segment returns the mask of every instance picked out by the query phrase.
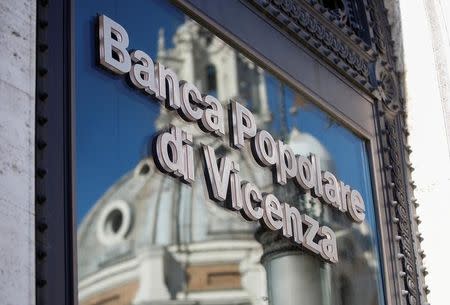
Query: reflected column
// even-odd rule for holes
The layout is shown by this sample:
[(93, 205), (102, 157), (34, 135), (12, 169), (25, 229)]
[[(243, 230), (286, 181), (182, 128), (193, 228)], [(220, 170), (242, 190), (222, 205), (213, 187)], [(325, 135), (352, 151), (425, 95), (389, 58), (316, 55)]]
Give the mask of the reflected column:
[(268, 296), (270, 305), (322, 305), (321, 265), (323, 264), (321, 260), (314, 257), (303, 252), (300, 248), (281, 236), (276, 232), (259, 228), (256, 233), (256, 237), (263, 247), (263, 254), (261, 261), (265, 268), (267, 274)]

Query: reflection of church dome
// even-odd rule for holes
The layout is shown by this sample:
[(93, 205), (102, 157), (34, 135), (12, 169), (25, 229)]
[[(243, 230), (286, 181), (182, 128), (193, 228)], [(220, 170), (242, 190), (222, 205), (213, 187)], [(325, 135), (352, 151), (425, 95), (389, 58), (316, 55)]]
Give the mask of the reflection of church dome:
[[(260, 300), (265, 294), (264, 270), (258, 261), (261, 254), (261, 246), (253, 239), (257, 223), (244, 221), (238, 214), (226, 210), (215, 203), (207, 201), (207, 195), (202, 178), (202, 166), (199, 154), (196, 154), (196, 181), (191, 185), (186, 185), (167, 175), (160, 173), (151, 158), (144, 159), (130, 172), (123, 177), (107, 191), (96, 203), (82, 222), (78, 231), (80, 298), (87, 297), (93, 292), (98, 293), (96, 286), (103, 281), (93, 282), (101, 274), (106, 274), (103, 280), (107, 282), (114, 278), (114, 270), (129, 262), (134, 262), (130, 272), (136, 282), (134, 304), (141, 304), (138, 300), (153, 299), (141, 291), (148, 285), (158, 286), (155, 282), (147, 283), (145, 274), (152, 273), (152, 280), (158, 279), (162, 283), (160, 289), (167, 293), (158, 292), (156, 299), (166, 299), (177, 298), (188, 289), (205, 289), (206, 284), (201, 284), (199, 288), (185, 280), (190, 276), (198, 278), (222, 273), (228, 276), (226, 285), (232, 285), (228, 289), (235, 288), (236, 292), (228, 292), (229, 299), (223, 299), (224, 304), (239, 297), (246, 304), (260, 304), (256, 300)], [(239, 162), (242, 176), (269, 191), (272, 183), (269, 169), (260, 168), (253, 160), (249, 150), (238, 151), (228, 148), (220, 139), (210, 143), (220, 155), (226, 155)], [(290, 143), (296, 150), (303, 145), (297, 142), (302, 136), (298, 131), (294, 131)], [(165, 266), (155, 270), (145, 270), (146, 260), (150, 257), (148, 264)], [(319, 153), (322, 149), (320, 145), (315, 151), (323, 160), (331, 161), (323, 158), (329, 154)], [(319, 143), (309, 136), (310, 142)], [(207, 254), (209, 262), (204, 262)], [(168, 275), (172, 279), (164, 280)], [(128, 285), (121, 283), (121, 287)]]
[(308, 156), (312, 154), (316, 155), (320, 159), (321, 165), (322, 170), (327, 170), (335, 173), (335, 165), (331, 155), (328, 151), (318, 139), (310, 134), (301, 132), (297, 128), (293, 128), (289, 135), (289, 144), (295, 154), (299, 154), (303, 156)]
[[(78, 236), (80, 253), (89, 253), (89, 256), (80, 256), (79, 267), (80, 278), (98, 270), (102, 264), (113, 258), (136, 254), (142, 248), (153, 246), (162, 246), (218, 240), (253, 239), (254, 223), (244, 221), (234, 213), (226, 210), (213, 202), (206, 202), (207, 194), (202, 177), (202, 166), (200, 157), (196, 154), (196, 181), (191, 185), (186, 185), (171, 177), (160, 173), (151, 158), (142, 160), (135, 169), (123, 177), (100, 198), (80, 225)], [(271, 184), (270, 170), (261, 168), (255, 163), (247, 149), (241, 152), (229, 149), (223, 153), (238, 161), (241, 166), (241, 176), (263, 187)], [(294, 128), (290, 135), (289, 144), (295, 152), (306, 155), (306, 152), (313, 152), (322, 159), (323, 168), (330, 169), (332, 162), (329, 153), (313, 136), (301, 133)], [(214, 144), (218, 153), (226, 144), (218, 146), (222, 140), (216, 140)]]
[[(89, 253), (89, 256), (81, 255), (79, 262), (79, 274), (80, 278), (98, 270), (101, 265), (114, 258), (135, 254), (142, 248), (153, 246), (162, 246), (220, 240), (253, 239), (253, 223), (242, 221), (240, 217), (211, 202), (206, 202), (207, 194), (200, 181), (196, 181), (192, 186), (185, 185), (170, 177), (159, 172), (150, 158), (140, 162), (136, 168), (110, 188), (91, 210), (81, 225), (79, 231), (78, 242), (81, 254)], [(200, 176), (201, 168), (197, 168), (197, 176)], [(196, 160), (196, 164), (200, 165), (200, 160)]]
[[(248, 222), (212, 202), (206, 202), (207, 194), (201, 181), (197, 181), (191, 186), (186, 185), (173, 178), (158, 171), (151, 157), (140, 162), (135, 169), (126, 175), (115, 184), (100, 198), (81, 224), (78, 233), (78, 245), (79, 249), (78, 264), (81, 297), (90, 295), (90, 290), (95, 290), (91, 280), (101, 274), (106, 273), (105, 281), (110, 281), (114, 276), (114, 270), (126, 262), (134, 262), (133, 273), (138, 286), (135, 299), (136, 304), (143, 300), (179, 298), (179, 294), (191, 289), (201, 291), (210, 289), (207, 283), (185, 282), (190, 275), (198, 279), (211, 274), (228, 276), (229, 283), (217, 284), (219, 288), (229, 289), (233, 288), (237, 291), (228, 295), (234, 299), (238, 297), (243, 300), (251, 298), (251, 287), (241, 291), (246, 282), (246, 268), (257, 268), (258, 260), (254, 261), (253, 256), (259, 257), (260, 247), (253, 238), (255, 223)], [(148, 284), (158, 287), (158, 280), (163, 287), (157, 294), (147, 295), (145, 291)], [(146, 261), (152, 265), (152, 271), (145, 271)], [(146, 275), (142, 272), (151, 273), (151, 282), (147, 284)], [(201, 169), (197, 167), (196, 171), (200, 177)], [(199, 160), (195, 163), (201, 168)], [(154, 266), (163, 266), (159, 269)]]

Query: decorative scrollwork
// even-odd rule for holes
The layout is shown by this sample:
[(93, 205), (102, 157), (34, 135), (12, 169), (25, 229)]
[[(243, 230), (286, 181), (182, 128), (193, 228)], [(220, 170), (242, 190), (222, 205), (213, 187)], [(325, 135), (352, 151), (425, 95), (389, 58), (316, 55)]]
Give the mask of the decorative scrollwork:
[[(422, 253), (417, 251), (416, 236), (413, 232), (412, 208), (407, 179), (408, 173), (408, 162), (405, 162), (405, 147), (407, 130), (402, 115), (404, 106), (402, 98), (401, 81), (395, 71), (396, 61), (390, 27), (387, 16), (387, 11), (382, 0), (366, 0), (363, 7), (356, 8), (355, 1), (343, 0), (324, 7), (324, 1), (312, 0), (295, 1), (291, 0), (246, 0), (267, 16), (279, 24), (283, 30), (324, 58), (333, 67), (352, 80), (358, 82), (370, 92), (378, 103), (379, 114), (377, 118), (384, 132), (380, 137), (384, 148), (390, 148), (383, 153), (383, 162), (387, 169), (385, 175), (386, 191), (393, 221), (391, 225), (392, 231), (396, 233), (398, 262), (397, 267), (402, 276), (400, 278), (402, 290), (400, 294), (408, 305), (418, 304), (427, 299), (420, 291), (428, 292), (426, 286), (420, 287), (423, 283), (419, 278), (418, 266)], [(275, 240), (276, 236), (266, 235), (260, 232), (259, 237), (267, 247), (267, 251), (274, 253), (279, 250), (280, 244)], [(289, 244), (284, 244), (285, 250), (289, 248)], [(342, 3), (344, 8), (338, 6)]]
[(383, 3), (377, 0), (368, 0), (368, 6), (367, 10), (369, 15), (369, 19), (373, 21), (370, 23), (373, 34), (373, 40), (376, 48), (378, 52), (387, 57), (388, 61), (391, 65), (394, 65), (394, 52), (390, 44), (391, 40), (391, 35), (389, 23), (387, 17), (386, 9), (384, 7)]
[(385, 128), (384, 135), (380, 135), (382, 141), (386, 140), (388, 149), (387, 158), (384, 162), (390, 170), (386, 174), (387, 183), (391, 186), (388, 192), (392, 205), (393, 222), (392, 226), (397, 235), (399, 253), (397, 255), (399, 259), (398, 266), (403, 284), (401, 295), (405, 298), (406, 304), (411, 305), (426, 303), (427, 286), (422, 283), (424, 278), (420, 279), (419, 267), (423, 253), (417, 250), (420, 242), (415, 233), (412, 214), (415, 207), (414, 200), (407, 196), (412, 192), (406, 177), (410, 176), (410, 165), (405, 161), (405, 157), (410, 151), (406, 144), (406, 139), (403, 134), (408, 135), (406, 127), (405, 118), (400, 110), (404, 107), (399, 88), (400, 81), (393, 68), (396, 63), (391, 35), (390, 27), (387, 17), (387, 13), (382, 0), (368, 0), (368, 6), (369, 16), (375, 45), (379, 53), (376, 66), (377, 91), (384, 110), (388, 110), (392, 114), (379, 118)]
[(389, 173), (392, 184), (391, 190), (389, 195), (391, 199), (393, 214), (396, 219), (396, 228), (399, 237), (398, 240), (400, 252), (400, 266), (404, 273), (403, 280), (408, 304), (413, 305), (417, 304), (419, 299), (418, 282), (416, 267), (416, 259), (414, 251), (414, 247), (411, 228), (411, 219), (409, 211), (409, 205), (408, 198), (405, 192), (405, 184), (403, 170), (402, 154), (401, 152), (403, 145), (398, 129), (398, 120), (392, 119), (390, 120), (385, 120), (387, 146), (390, 148), (385, 163), (390, 164), (391, 169)]
[(385, 107), (392, 112), (397, 113), (401, 108), (401, 106), (398, 91), (397, 84), (392, 72), (383, 71), (380, 75), (378, 82), (378, 90), (380, 94), (381, 99)]
[[(339, 31), (343, 30), (331, 22), (328, 24), (324, 23), (308, 10), (303, 7), (298, 2), (291, 0), (247, 0), (264, 13), (275, 19), (293, 36), (323, 56), (334, 66), (351, 79), (356, 81), (368, 89), (372, 90), (369, 78), (369, 59), (372, 55), (366, 52), (371, 48), (354, 35), (349, 35), (343, 31), (343, 32), (355, 45), (349, 44), (336, 35), (334, 31), (329, 29), (331, 25)], [(337, 24), (341, 24), (334, 15), (327, 11), (322, 14), (330, 20), (334, 20)], [(312, 1), (315, 5), (319, 5), (316, 1)], [(316, 9), (314, 6), (310, 9)], [(365, 54), (363, 57), (359, 54)]]

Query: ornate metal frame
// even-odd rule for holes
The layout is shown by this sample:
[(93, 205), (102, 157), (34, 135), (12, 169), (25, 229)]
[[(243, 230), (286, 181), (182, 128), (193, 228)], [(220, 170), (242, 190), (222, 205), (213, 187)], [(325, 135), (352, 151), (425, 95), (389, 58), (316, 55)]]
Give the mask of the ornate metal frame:
[[(381, 178), (379, 201), (383, 206), (379, 211), (385, 211), (383, 229), (387, 233), (383, 240), (384, 259), (391, 267), (385, 266), (385, 273), (391, 276), (386, 280), (395, 282), (390, 289), (388, 304), (426, 304), (427, 287), (424, 283), (425, 270), (422, 266), (423, 252), (420, 248), (421, 237), (417, 230), (418, 218), (415, 213), (416, 201), (413, 196), (414, 185), (410, 174), (413, 169), (408, 156), (411, 150), (407, 143), (406, 113), (400, 74), (395, 69), (396, 63), (387, 12), (382, 0), (363, 0), (370, 39), (370, 43), (358, 36), (353, 29), (338, 19), (316, 0), (239, 0), (281, 32), (307, 49), (314, 56), (333, 70), (360, 92), (372, 99), (376, 115), (374, 119), (377, 127), (376, 146), (372, 142), (371, 150), (380, 166), (373, 171), (379, 170)], [(36, 146), (36, 304), (77, 304), (76, 279), (76, 258), (73, 186), (73, 142), (72, 113), (74, 109), (72, 94), (72, 20), (72, 0), (57, 1), (39, 0), (37, 7), (37, 15)], [(209, 25), (215, 23), (194, 10), (188, 1), (177, 0), (176, 3)], [(233, 40), (230, 36), (216, 26), (215, 31)], [(234, 40), (235, 45), (245, 48), (240, 42)], [(377, 146), (381, 151), (374, 152)]]
[(420, 249), (421, 235), (417, 230), (419, 219), (416, 213), (417, 202), (413, 195), (415, 185), (411, 178), (412, 165), (409, 160), (411, 149), (407, 142), (408, 132), (406, 122), (406, 114), (400, 73), (394, 69), (397, 59), (394, 54), (394, 43), (385, 7), (382, 0), (364, 0), (365, 8), (372, 44), (368, 45), (357, 36), (353, 30), (338, 20), (316, 0), (245, 0), (278, 25), (290, 35), (311, 49), (335, 69), (352, 81), (358, 83), (362, 90), (367, 90), (375, 102), (378, 113), (377, 120), (381, 132), (378, 136), (383, 149), (381, 153), (382, 159), (386, 200), (385, 204), (389, 206), (390, 220), (389, 226), (395, 241), (395, 248), (399, 281), (400, 295), (405, 304), (427, 304), (428, 287), (424, 283), (425, 269), (422, 265), (424, 251)]

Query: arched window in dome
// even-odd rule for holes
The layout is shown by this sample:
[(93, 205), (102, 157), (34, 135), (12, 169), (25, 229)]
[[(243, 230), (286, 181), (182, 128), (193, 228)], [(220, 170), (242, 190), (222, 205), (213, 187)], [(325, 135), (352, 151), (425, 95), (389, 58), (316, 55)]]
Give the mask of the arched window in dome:
[(217, 97), (217, 74), (215, 66), (212, 64), (208, 64), (206, 67), (206, 90), (208, 93), (209, 94)]

